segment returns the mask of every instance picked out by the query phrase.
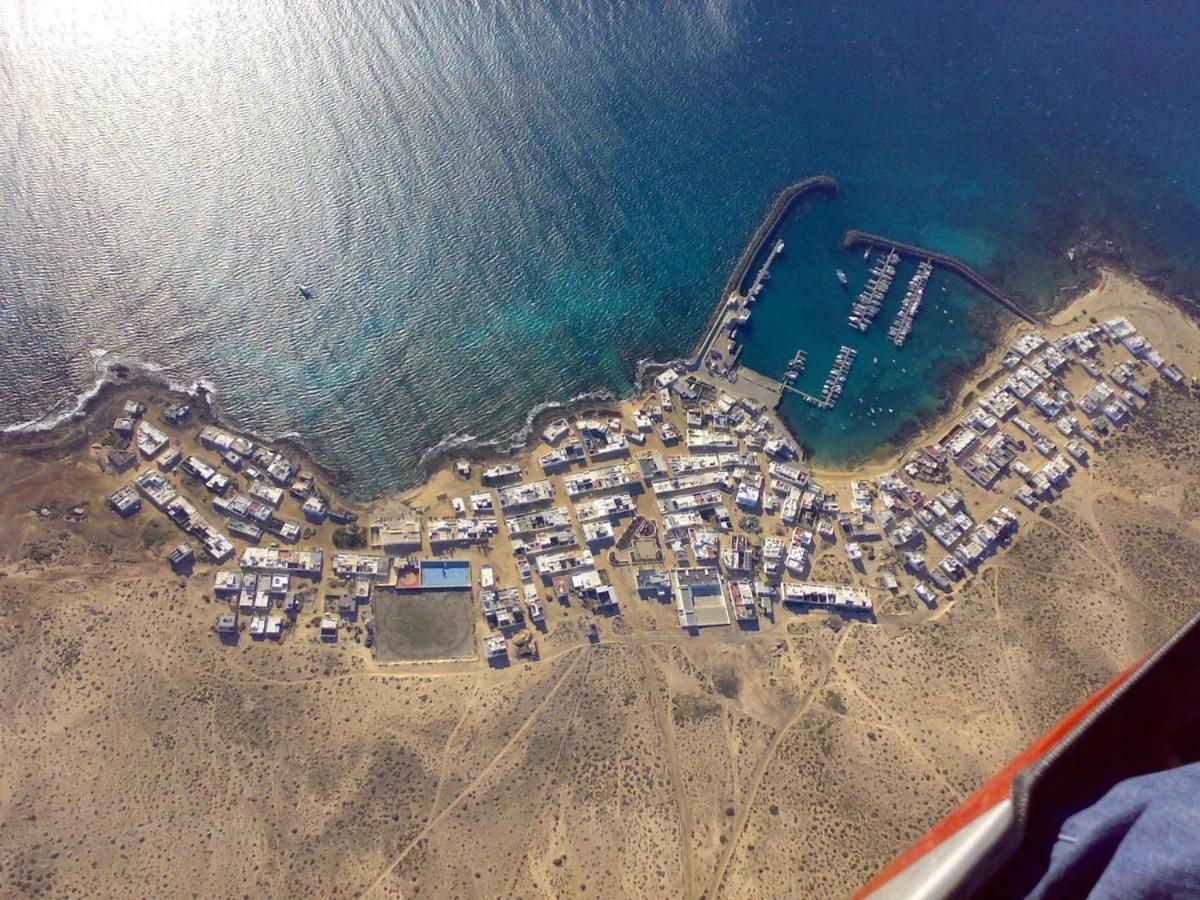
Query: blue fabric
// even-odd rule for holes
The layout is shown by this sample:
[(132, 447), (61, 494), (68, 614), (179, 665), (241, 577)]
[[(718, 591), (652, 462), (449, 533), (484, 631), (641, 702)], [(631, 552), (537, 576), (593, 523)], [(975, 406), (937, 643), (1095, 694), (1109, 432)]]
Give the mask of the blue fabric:
[(1049, 868), (1029, 897), (1052, 899), (1085, 896), (1102, 900), (1130, 900), (1134, 898), (1200, 897), (1200, 763), (1126, 780), (1117, 785), (1092, 806), (1070, 817), (1063, 825), (1051, 855)]

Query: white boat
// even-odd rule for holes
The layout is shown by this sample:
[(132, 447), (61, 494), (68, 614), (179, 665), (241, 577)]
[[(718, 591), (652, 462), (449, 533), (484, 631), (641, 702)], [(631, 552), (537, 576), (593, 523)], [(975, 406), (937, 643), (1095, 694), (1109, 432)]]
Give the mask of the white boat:
[(848, 283), (848, 279), (844, 271), (840, 269), (836, 269), (836, 275), (840, 283), (845, 287)]

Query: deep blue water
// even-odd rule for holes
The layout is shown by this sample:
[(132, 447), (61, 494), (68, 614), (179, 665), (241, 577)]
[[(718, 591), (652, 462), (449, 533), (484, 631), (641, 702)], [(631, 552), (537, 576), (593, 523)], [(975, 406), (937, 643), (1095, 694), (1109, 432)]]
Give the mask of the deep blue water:
[[(0, 8), (0, 422), (19, 423), (72, 400), (92, 382), (98, 349), (159, 364), (178, 380), (211, 379), (224, 409), (241, 426), (267, 434), (295, 433), (368, 496), (414, 481), (420, 454), (455, 431), (501, 440), (519, 429), (532, 406), (595, 389), (629, 392), (639, 358), (685, 354), (696, 338), (733, 260), (777, 189), (814, 170), (837, 174), (843, 191), (810, 221), (800, 215), (787, 226), (798, 265), (805, 233), (844, 223), (931, 244), (962, 257), (1037, 306), (1075, 277), (1063, 253), (1086, 230), (1097, 229), (1126, 243), (1137, 266), (1163, 273), (1172, 289), (1200, 295), (1200, 54), (1200, 9), (1193, 3), (744, 2), (707, 4), (324, 2), (313, 0), (132, 0), (116, 11), (95, 0), (12, 0)], [(827, 457), (864, 453), (903, 418), (928, 410), (938, 393), (896, 389), (892, 426), (849, 428), (853, 394), (820, 423), (790, 409), (801, 438)], [(939, 333), (940, 349), (925, 314), (905, 352), (935, 385), (938, 371), (978, 350), (970, 328)], [(845, 321), (843, 294), (794, 296), (781, 288), (759, 305), (764, 323), (807, 302), (806, 322)], [(800, 272), (793, 284), (829, 280)]]

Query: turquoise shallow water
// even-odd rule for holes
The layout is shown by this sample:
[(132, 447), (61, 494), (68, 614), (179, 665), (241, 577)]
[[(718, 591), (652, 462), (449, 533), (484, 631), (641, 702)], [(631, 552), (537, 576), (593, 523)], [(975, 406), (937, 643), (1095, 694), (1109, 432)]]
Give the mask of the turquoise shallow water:
[[(421, 454), (455, 433), (507, 441), (537, 404), (595, 390), (630, 391), (640, 359), (678, 357), (693, 345), (730, 267), (776, 191), (807, 173), (832, 171), (844, 187), (836, 200), (788, 225), (790, 252), (761, 314), (789, 337), (748, 349), (768, 371), (795, 333), (845, 319), (828, 258), (801, 270), (801, 247), (834, 247), (843, 223), (929, 244), (962, 257), (1036, 306), (1075, 277), (1064, 251), (1097, 231), (1122, 241), (1136, 266), (1161, 273), (1170, 288), (1200, 295), (1200, 129), (1199, 9), (1192, 3), (1089, 2), (981, 4), (751, 0), (700, 4), (331, 2), (266, 0), (133, 0), (115, 7), (90, 0), (15, 0), (0, 6), (5, 114), (0, 119), (0, 423), (18, 424), (68, 406), (94, 381), (97, 355), (146, 360), (184, 383), (207, 378), (234, 423), (265, 434), (294, 433), (363, 496), (380, 494), (416, 480)], [(860, 355), (851, 390), (831, 417), (787, 408), (803, 440), (827, 458), (860, 455), (931, 403), (944, 370), (975, 353), (969, 328), (931, 329), (932, 313), (919, 319), (903, 379), (885, 364), (873, 374)], [(888, 421), (863, 424), (854, 391), (888, 397)], [(952, 285), (946, 303), (968, 305)]]

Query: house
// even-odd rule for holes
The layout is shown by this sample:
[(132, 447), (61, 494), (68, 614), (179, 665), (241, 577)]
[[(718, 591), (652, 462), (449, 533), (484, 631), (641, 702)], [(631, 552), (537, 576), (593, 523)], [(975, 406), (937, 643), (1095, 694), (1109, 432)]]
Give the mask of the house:
[(588, 494), (633, 487), (640, 484), (640, 469), (632, 464), (620, 464), (607, 467), (588, 470), (564, 477), (564, 486), (569, 497), (573, 499)]
[(219, 496), (224, 494), (228, 489), (232, 483), (230, 477), (222, 473), (214, 473), (212, 477), (205, 482), (205, 488), (212, 493)]
[(125, 450), (114, 449), (109, 451), (107, 455), (107, 461), (114, 471), (121, 473), (126, 471), (134, 466), (136, 459), (134, 454)]
[(606, 520), (597, 520), (582, 523), (582, 528), (587, 544), (606, 545), (615, 541), (615, 530), (611, 522)]
[(178, 448), (169, 448), (166, 452), (162, 453), (158, 460), (157, 464), (160, 470), (164, 472), (172, 471), (182, 460), (182, 451)]
[(318, 524), (324, 521), (328, 512), (328, 505), (324, 499), (317, 495), (312, 495), (307, 498), (302, 506), (302, 511), (307, 520)]
[(555, 488), (549, 480), (530, 481), (500, 488), (497, 492), (501, 508), (507, 510), (547, 502), (553, 501), (555, 496)]
[(127, 518), (137, 513), (141, 508), (141, 499), (132, 485), (125, 485), (109, 496), (108, 501), (112, 509), (122, 517)]
[(567, 420), (564, 418), (559, 418), (549, 423), (542, 435), (546, 443), (552, 445), (556, 444), (560, 439), (568, 433), (569, 427)]
[(781, 586), (782, 601), (786, 604), (848, 611), (871, 612), (874, 604), (866, 590), (854, 586), (820, 584), (804, 582), (784, 582)]
[(488, 660), (498, 660), (507, 657), (507, 641), (503, 635), (489, 635), (484, 638), (484, 645), (485, 655)]
[(347, 580), (359, 578), (367, 578), (380, 583), (388, 582), (392, 568), (392, 558), (388, 556), (351, 553), (337, 553), (332, 556), (332, 565), (333, 573), (337, 578)]
[(338, 633), (339, 621), (337, 617), (330, 614), (326, 614), (322, 616), (320, 623), (320, 636), (323, 641), (336, 641)]
[(240, 592), (242, 585), (242, 576), (240, 572), (221, 570), (214, 575), (214, 593), (219, 594), (235, 594)]
[(195, 560), (195, 552), (193, 547), (185, 542), (178, 545), (168, 554), (167, 560), (173, 569), (179, 570)]
[(137, 445), (140, 453), (147, 459), (152, 459), (168, 445), (168, 439), (164, 434), (147, 421), (143, 421), (138, 424), (137, 437)]
[(223, 613), (218, 617), (217, 626), (217, 632), (222, 635), (228, 635), (235, 634), (237, 630), (237, 619), (235, 613)]
[(498, 464), (483, 468), (481, 479), (484, 484), (495, 484), (513, 478), (520, 477), (520, 467), (514, 464)]
[(756, 510), (760, 504), (763, 480), (760, 473), (750, 473), (744, 477), (737, 491), (735, 501), (739, 508), (750, 511)]
[(276, 487), (259, 480), (252, 480), (248, 487), (247, 491), (250, 496), (267, 504), (274, 508), (278, 508), (283, 500), (284, 494), (282, 488)]
[(298, 466), (280, 454), (267, 468), (267, 474), (277, 485), (284, 486), (290, 483), (298, 470)]
[(320, 576), (323, 566), (323, 554), (321, 550), (300, 550), (274, 547), (266, 548), (248, 547), (243, 552), (239, 562), (242, 570), (270, 573), (286, 573), (310, 576)]
[(184, 423), (190, 414), (190, 406), (186, 404), (173, 404), (165, 409), (163, 413), (163, 419), (170, 426), (177, 427)]
[(636, 510), (636, 502), (628, 492), (602, 496), (576, 504), (576, 514), (580, 522), (604, 518), (617, 518), (632, 515)]
[(506, 517), (505, 522), (508, 531), (511, 536), (526, 534), (543, 530), (571, 527), (571, 521), (568, 509), (564, 507), (555, 507), (527, 514)]
[(732, 574), (751, 574), (753, 567), (753, 557), (749, 542), (743, 535), (735, 535), (730, 538), (729, 543), (721, 552), (721, 563), (726, 572)]
[(474, 543), (484, 543), (497, 532), (497, 520), (493, 518), (460, 518), (449, 520), (431, 520), (426, 523), (429, 540), (431, 547), (448, 544), (467, 545)]
[(652, 569), (639, 569), (636, 574), (636, 582), (639, 595), (646, 599), (655, 599), (661, 601), (671, 597), (671, 577), (668, 572)]
[(753, 586), (749, 581), (729, 582), (730, 603), (733, 607), (735, 619), (743, 626), (757, 621), (756, 599)]

